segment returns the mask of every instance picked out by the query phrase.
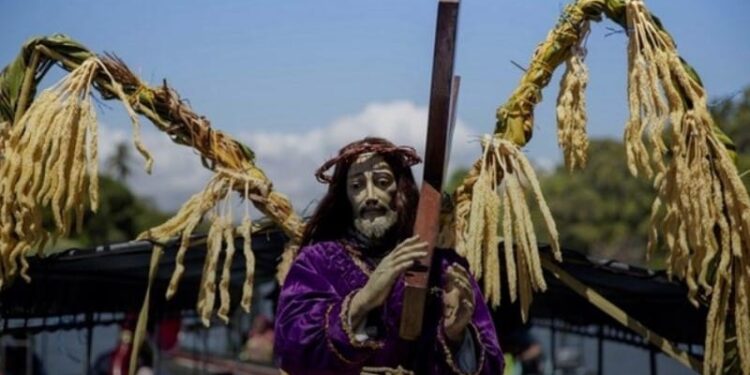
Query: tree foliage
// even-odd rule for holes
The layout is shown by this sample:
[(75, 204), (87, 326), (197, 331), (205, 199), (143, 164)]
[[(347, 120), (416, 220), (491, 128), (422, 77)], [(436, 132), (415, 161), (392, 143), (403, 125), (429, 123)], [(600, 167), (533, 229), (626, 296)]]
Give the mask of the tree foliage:
[(588, 153), (588, 164), (584, 169), (571, 172), (561, 165), (552, 172), (541, 177), (541, 186), (556, 222), (560, 235), (560, 242), (563, 246), (599, 256), (637, 263), (644, 258), (648, 232), (650, 209), (655, 193), (647, 181), (633, 177), (627, 169), (624, 145), (618, 141), (606, 139), (591, 140)]
[[(588, 151), (588, 166), (570, 173), (562, 164), (551, 171), (538, 175), (545, 197), (555, 219), (560, 236), (560, 244), (565, 247), (601, 257), (626, 261), (632, 263), (642, 263), (645, 259), (645, 252), (650, 224), (650, 212), (655, 193), (647, 181), (632, 176), (627, 169), (624, 145), (620, 141), (609, 139), (592, 139)], [(718, 124), (735, 142), (738, 158), (738, 169), (746, 186), (750, 189), (750, 86), (738, 95), (720, 100), (711, 106), (711, 112)], [(459, 185), (468, 172), (467, 168), (457, 168), (449, 177), (445, 190), (450, 193)], [(661, 254), (657, 254), (651, 266), (658, 266)], [(541, 241), (545, 240), (542, 227), (537, 229)], [(540, 223), (542, 218), (537, 214), (533, 221)]]
[(130, 171), (131, 156), (130, 147), (127, 143), (123, 142), (116, 145), (114, 153), (110, 156), (106, 162), (110, 175), (99, 175), (99, 207), (96, 213), (88, 211), (84, 217), (82, 232), (71, 239), (74, 244), (85, 246), (94, 246), (114, 242), (131, 240), (144, 231), (160, 224), (168, 219), (169, 215), (157, 209), (154, 203), (147, 199), (135, 195), (125, 183)]
[(140, 233), (165, 221), (169, 218), (168, 214), (158, 210), (153, 203), (147, 199), (136, 196), (125, 184), (109, 176), (100, 175), (100, 200), (99, 207), (96, 213), (89, 212), (84, 216), (83, 231), (72, 239), (85, 246), (100, 245), (113, 242), (133, 240)]
[(740, 174), (746, 187), (750, 189), (750, 155), (750, 86), (748, 86), (738, 95), (726, 98), (717, 102), (711, 106), (711, 111), (715, 120), (718, 124), (733, 140), (737, 149), (738, 159), (738, 169)]

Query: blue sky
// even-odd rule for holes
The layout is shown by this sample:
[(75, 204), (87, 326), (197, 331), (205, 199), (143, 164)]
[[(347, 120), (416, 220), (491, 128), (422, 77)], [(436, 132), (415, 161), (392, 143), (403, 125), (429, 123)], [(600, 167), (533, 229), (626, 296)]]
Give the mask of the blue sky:
[[(0, 0), (0, 61), (4, 66), (14, 57), (23, 41), (32, 36), (61, 32), (70, 35), (93, 50), (116, 52), (145, 80), (157, 85), (165, 77), (192, 105), (195, 110), (211, 119), (214, 126), (241, 138), (255, 148), (269, 149), (257, 139), (273, 143), (283, 139), (288, 147), (336, 131), (347, 135), (330, 139), (340, 143), (348, 136), (362, 137), (385, 126), (379, 119), (396, 119), (401, 113), (419, 122), (428, 100), (436, 5), (434, 0), (324, 1), (162, 1)], [(513, 89), (522, 74), (509, 60), (526, 66), (533, 51), (554, 24), (566, 2), (529, 0), (462, 0), (456, 71), (462, 78), (458, 115), (470, 140), (493, 129), (495, 109)], [(732, 94), (750, 83), (750, 2), (743, 0), (653, 0), (645, 2), (673, 34), (681, 53), (701, 75), (712, 98)], [(626, 37), (622, 34), (606, 35), (615, 24), (605, 21), (594, 25), (588, 42), (590, 78), (588, 92), (589, 134), (620, 139), (626, 116)], [(561, 160), (556, 144), (554, 106), (560, 73), (558, 71), (536, 113), (535, 137), (527, 148), (530, 157), (543, 165)], [(281, 169), (270, 173), (275, 180), (302, 173), (306, 179), (277, 183), (281, 190), (306, 191), (315, 165), (334, 152), (337, 145), (331, 142), (323, 148), (286, 156), (304, 158), (310, 163), (284, 164), (284, 155), (266, 156), (258, 151), (261, 167)], [(114, 139), (129, 138), (127, 122), (118, 109), (100, 114)], [(454, 165), (467, 163), (479, 154), (479, 146), (460, 139)], [(198, 172), (176, 199), (197, 190), (206, 176)], [(190, 158), (189, 172), (199, 165), (195, 158), (161, 156), (176, 163)], [(422, 142), (418, 131), (405, 142)], [(152, 140), (152, 148), (167, 144)], [(299, 201), (311, 198), (300, 194)], [(160, 136), (147, 131), (146, 136)]]

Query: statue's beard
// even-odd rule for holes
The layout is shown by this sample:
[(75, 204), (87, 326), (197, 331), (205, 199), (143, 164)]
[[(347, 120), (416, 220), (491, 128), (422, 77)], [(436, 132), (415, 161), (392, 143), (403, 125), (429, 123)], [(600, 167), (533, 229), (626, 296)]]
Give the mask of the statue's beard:
[(397, 212), (391, 209), (387, 209), (384, 214), (378, 216), (373, 218), (365, 218), (360, 216), (354, 219), (354, 227), (363, 235), (371, 239), (381, 239), (387, 232), (397, 221)]

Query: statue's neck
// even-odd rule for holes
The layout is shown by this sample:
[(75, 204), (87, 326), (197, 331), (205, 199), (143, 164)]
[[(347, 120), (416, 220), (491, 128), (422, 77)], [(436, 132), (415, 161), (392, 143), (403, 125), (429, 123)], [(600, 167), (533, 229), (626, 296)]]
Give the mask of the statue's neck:
[(361, 252), (364, 257), (376, 264), (391, 251), (395, 245), (394, 237), (390, 230), (383, 237), (377, 238), (369, 237), (363, 234), (354, 227), (350, 227), (347, 232), (347, 241), (348, 241)]

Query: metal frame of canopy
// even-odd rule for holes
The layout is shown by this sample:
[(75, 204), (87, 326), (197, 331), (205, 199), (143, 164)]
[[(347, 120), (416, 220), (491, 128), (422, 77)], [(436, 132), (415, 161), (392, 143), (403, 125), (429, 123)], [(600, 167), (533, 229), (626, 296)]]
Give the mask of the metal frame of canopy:
[[(88, 249), (71, 249), (46, 258), (31, 259), (31, 284), (19, 280), (0, 295), (0, 326), (5, 334), (23, 330), (34, 332), (46, 330), (82, 328), (92, 324), (109, 324), (124, 318), (124, 313), (140, 309), (147, 278), (145, 270), (153, 245), (145, 240), (106, 245)], [(701, 345), (705, 333), (702, 321), (705, 317), (706, 309), (696, 309), (687, 301), (684, 284), (668, 280), (664, 272), (647, 270), (612, 261), (593, 260), (569, 249), (560, 268), (598, 292), (648, 327), (654, 327), (662, 335), (678, 343)], [(629, 338), (619, 323), (589, 304), (546, 270), (550, 288), (538, 295), (533, 306), (531, 318), (538, 322), (549, 321), (564, 321), (570, 328), (597, 325), (607, 326), (612, 334), (606, 338), (637, 346), (638, 341)], [(205, 252), (205, 235), (194, 236), (186, 256), (186, 276), (177, 294), (169, 302), (163, 298), (174, 264), (174, 257), (162, 257), (155, 282), (152, 314), (193, 311)], [(286, 238), (281, 231), (267, 230), (253, 235), (253, 248), (257, 259), (256, 276), (259, 280), (272, 280)], [(504, 303), (495, 313), (499, 331), (521, 323), (516, 305)], [(236, 257), (232, 266), (232, 285), (238, 286), (244, 276), (244, 258)], [(165, 250), (168, 254), (176, 251), (179, 244), (174, 241), (167, 244)], [(682, 319), (676, 321), (668, 311), (680, 311)], [(549, 253), (548, 247), (540, 247), (542, 255)]]

